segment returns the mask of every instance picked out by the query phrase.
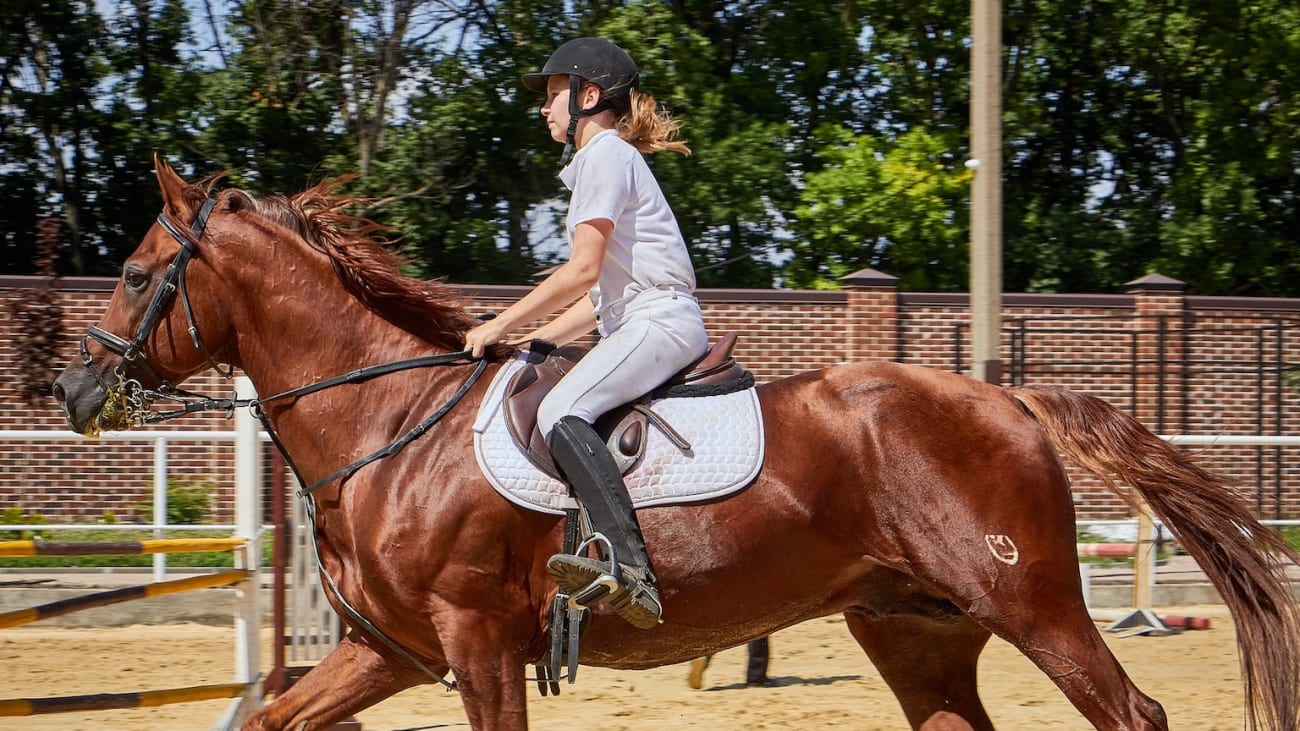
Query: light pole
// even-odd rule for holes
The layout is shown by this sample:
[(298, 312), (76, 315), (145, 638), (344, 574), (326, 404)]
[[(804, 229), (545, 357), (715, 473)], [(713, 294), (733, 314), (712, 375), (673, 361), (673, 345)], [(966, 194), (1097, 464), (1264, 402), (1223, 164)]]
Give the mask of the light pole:
[(972, 0), (971, 156), (966, 165), (973, 170), (970, 219), (971, 233), (970, 292), (973, 376), (981, 380), (1000, 383), (1002, 370), (1000, 351), (1002, 264), (1001, 166), (1002, 152), (1001, 127), (1001, 0)]

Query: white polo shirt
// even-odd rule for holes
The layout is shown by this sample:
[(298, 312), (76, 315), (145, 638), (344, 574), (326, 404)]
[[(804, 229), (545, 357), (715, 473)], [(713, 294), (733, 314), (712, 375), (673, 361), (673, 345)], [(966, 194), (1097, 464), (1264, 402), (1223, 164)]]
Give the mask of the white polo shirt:
[(603, 130), (578, 151), (558, 176), (572, 192), (565, 225), (571, 242), (578, 224), (601, 218), (614, 222), (613, 234), (607, 247), (597, 283), (589, 293), (598, 314), (616, 303), (624, 302), (644, 290), (672, 286), (693, 292), (695, 286), (695, 273), (685, 242), (672, 211), (642, 154), (632, 145), (619, 137), (616, 130)]

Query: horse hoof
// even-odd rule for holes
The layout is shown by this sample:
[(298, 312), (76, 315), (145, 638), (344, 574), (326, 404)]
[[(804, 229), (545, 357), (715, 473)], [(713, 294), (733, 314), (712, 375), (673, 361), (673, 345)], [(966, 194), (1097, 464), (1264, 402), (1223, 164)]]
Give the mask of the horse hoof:
[(693, 689), (700, 690), (703, 685), (703, 674), (709, 663), (709, 657), (703, 657), (691, 661), (689, 674), (687, 680), (688, 686)]

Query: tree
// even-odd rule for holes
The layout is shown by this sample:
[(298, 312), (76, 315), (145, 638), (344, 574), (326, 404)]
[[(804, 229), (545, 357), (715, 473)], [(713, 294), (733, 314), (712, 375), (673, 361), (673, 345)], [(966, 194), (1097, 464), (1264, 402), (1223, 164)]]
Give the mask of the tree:
[(174, 163), (204, 170), (204, 162), (193, 152), (197, 126), (202, 118), (201, 73), (196, 61), (181, 50), (193, 42), (185, 0), (134, 0), (119, 6), (120, 11), (107, 25), (105, 52), (107, 62), (105, 79), (110, 91), (102, 101), (100, 122), (96, 130), (95, 197), (88, 209), (89, 224), (95, 232), (103, 262), (97, 272), (115, 275), (121, 262), (130, 254), (157, 214), (151, 202), (157, 200), (157, 182), (150, 162), (155, 151), (164, 154)]
[[(102, 53), (103, 26), (98, 15), (82, 2), (22, 3), (4, 18), (4, 73), (0, 74), (0, 105), (22, 110), (22, 115), (5, 123), (6, 147), (28, 152), (22, 171), (33, 175), (39, 205), (35, 215), (42, 218), (48, 209), (61, 212), (69, 246), (69, 263), (74, 271), (85, 272), (89, 266), (83, 217), (90, 156), (94, 154), (93, 133), (99, 117), (91, 102), (93, 90), (103, 77)], [(29, 238), (11, 254), (33, 254)], [(33, 136), (32, 143), (12, 139), (22, 136)], [(34, 235), (34, 226), (26, 234)]]
[[(518, 74), (539, 67), (559, 42), (578, 35), (606, 35), (628, 49), (641, 66), (643, 85), (682, 121), (693, 156), (655, 155), (649, 161), (673, 205), (704, 286), (836, 286), (837, 275), (867, 264), (900, 276), (902, 287), (965, 290), (967, 205), (960, 163), (967, 155), (970, 6), (966, 0), (732, 0), (540, 0), (331, 0), (327, 2), (136, 0), (113, 4), (18, 2), (0, 21), (0, 270), (31, 273), (36, 221), (53, 215), (64, 220), (62, 272), (112, 273), (152, 219), (153, 180), (147, 162), (156, 149), (191, 173), (224, 172), (255, 195), (296, 191), (323, 177), (359, 171), (354, 190), (375, 200), (369, 212), (401, 234), (415, 273), (476, 282), (526, 282), (567, 250), (559, 215), (566, 194), (556, 177), (558, 149), (535, 116), (538, 99), (521, 88)], [(1218, 3), (1005, 1), (1004, 6), (1004, 280), (1007, 290), (1108, 292), (1153, 269), (1186, 280), (1196, 293), (1300, 295), (1300, 248), (1294, 246), (1300, 191), (1296, 66), (1300, 66), (1300, 10), (1281, 0)], [(194, 29), (216, 38), (210, 49), (198, 49)]]
[(918, 128), (889, 142), (869, 135), (853, 135), (839, 126), (819, 130), (825, 144), (820, 154), (822, 169), (808, 174), (800, 198), (793, 247), (795, 254), (784, 270), (791, 286), (817, 289), (838, 288), (837, 279), (865, 267), (877, 268), (898, 277), (901, 290), (962, 290), (968, 280), (966, 252), (968, 228), (965, 210), (971, 176), (953, 153), (952, 141)]

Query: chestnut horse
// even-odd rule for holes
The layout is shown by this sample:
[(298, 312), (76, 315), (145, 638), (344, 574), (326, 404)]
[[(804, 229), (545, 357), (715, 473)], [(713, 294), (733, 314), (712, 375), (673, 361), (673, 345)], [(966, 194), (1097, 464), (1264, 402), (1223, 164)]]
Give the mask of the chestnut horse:
[[(1254, 519), (1245, 501), (1125, 414), (1093, 397), (1053, 388), (1004, 388), (945, 372), (883, 361), (841, 365), (764, 384), (759, 390), (768, 453), (759, 477), (735, 496), (702, 503), (648, 508), (638, 513), (664, 598), (664, 625), (652, 630), (633, 629), (602, 606), (595, 609), (581, 641), (584, 664), (638, 670), (702, 657), (813, 618), (838, 613), (895, 694), (913, 729), (987, 729), (993, 726), (978, 696), (976, 663), (994, 633), (1017, 647), (1053, 681), (1086, 719), (1099, 729), (1165, 729), (1162, 706), (1138, 690), (1105, 645), (1085, 606), (1077, 567), (1075, 515), (1061, 453), (1126, 496), (1130, 485), (1201, 565), (1233, 613), (1238, 632), (1249, 724), (1279, 729), (1300, 729), (1300, 613), (1283, 568), (1300, 557)], [(475, 322), (448, 285), (402, 277), (371, 223), (342, 213), (355, 202), (325, 183), (286, 199), (188, 184), (164, 162), (157, 163), (164, 213), (126, 262), (111, 304), (53, 388), (73, 429), (84, 434), (130, 427), (155, 395), (219, 362), (242, 369), (265, 399), (257, 405), (303, 479), (316, 482), (396, 441), (431, 414), (446, 412), (415, 439), (325, 485), (310, 497), (323, 571), (345, 602), (364, 618), (323, 662), (247, 722), (245, 729), (319, 729), (435, 675), (453, 673), (472, 729), (526, 729), (527, 669), (548, 649), (549, 609), (556, 592), (544, 564), (562, 546), (563, 517), (523, 509), (499, 496), (481, 474), (472, 451), (471, 426), (489, 380), (510, 354), (492, 353), (485, 368), (459, 354), (462, 334)], [(283, 393), (370, 365), (450, 353), (441, 365), (402, 370), (321, 390)]]

